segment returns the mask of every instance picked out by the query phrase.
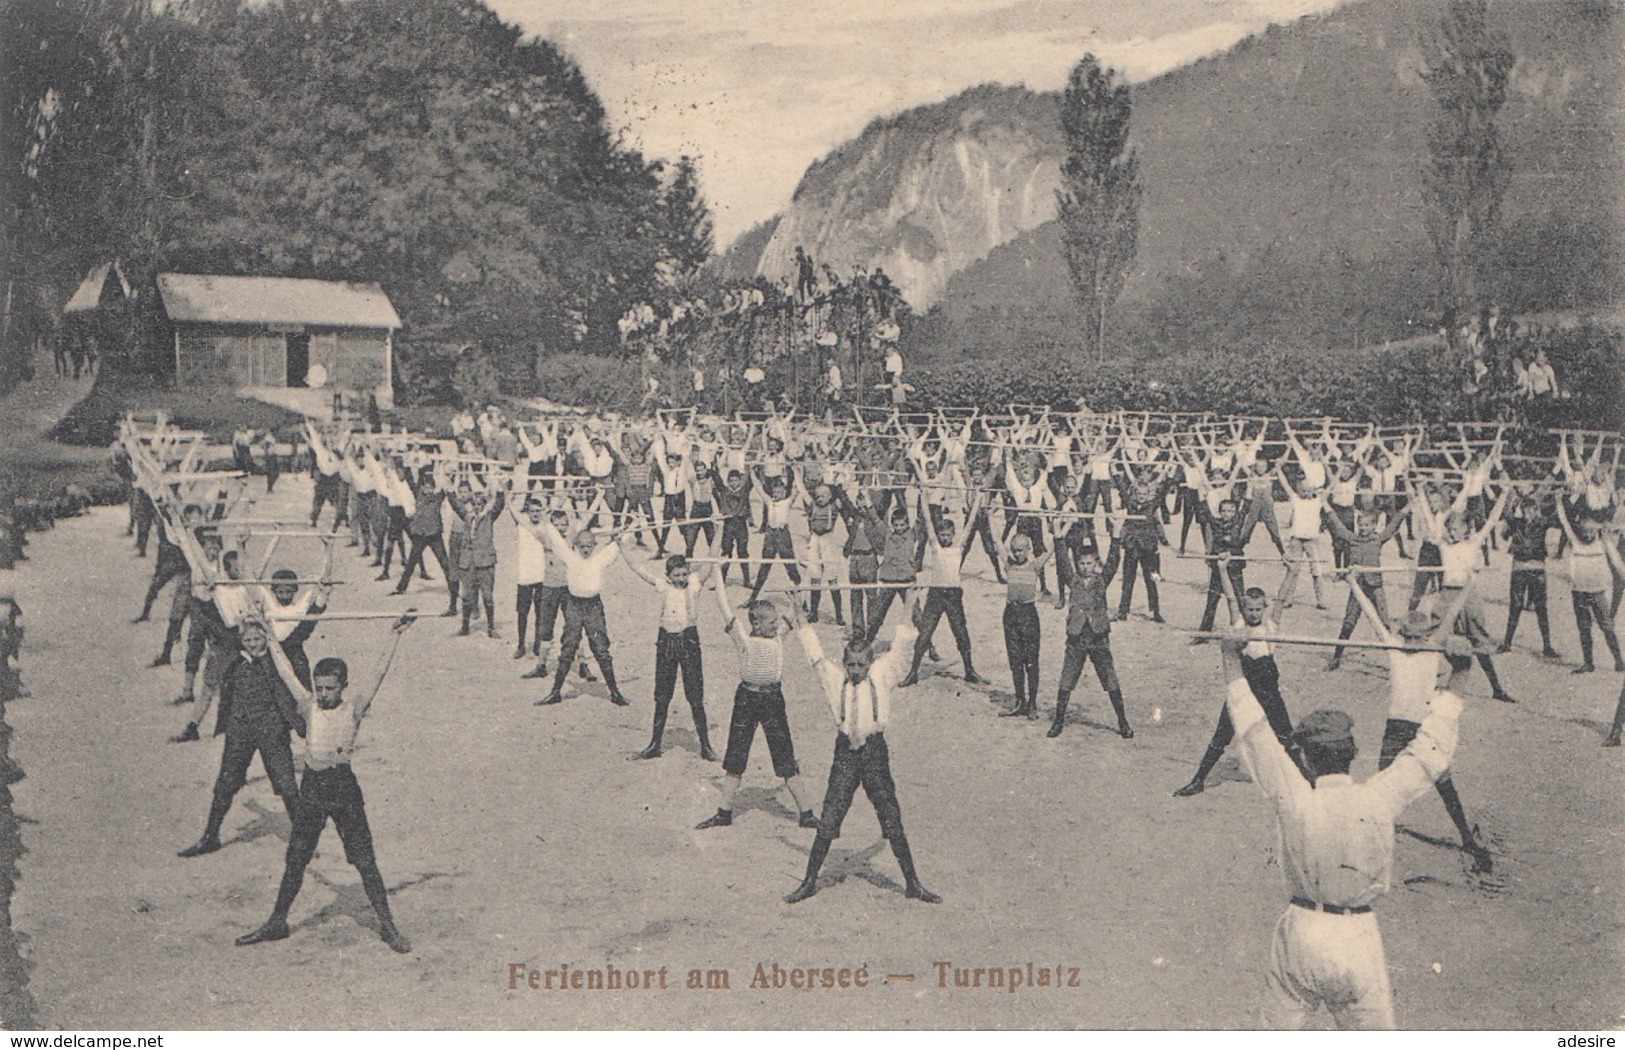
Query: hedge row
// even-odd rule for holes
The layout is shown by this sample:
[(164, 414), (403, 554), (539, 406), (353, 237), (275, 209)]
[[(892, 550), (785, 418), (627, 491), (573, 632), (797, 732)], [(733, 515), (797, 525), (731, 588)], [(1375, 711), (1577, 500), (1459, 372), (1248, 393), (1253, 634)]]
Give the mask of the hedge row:
[[(1473, 419), (1500, 408), (1462, 393), (1462, 369), (1438, 348), (1418, 347), (1399, 350), (1230, 352), (1091, 364), (1068, 358), (1038, 362), (1003, 359), (979, 360), (913, 369), (908, 378), (917, 388), (913, 400), (926, 406), (959, 405), (995, 410), (1011, 404), (1048, 404), (1067, 411), (1078, 409), (1208, 413), (1276, 417), (1329, 417), (1385, 424)], [(1567, 396), (1544, 414), (1543, 425), (1618, 429), (1625, 400), (1625, 350), (1618, 332), (1586, 326), (1544, 337), (1539, 347), (1547, 350)]]

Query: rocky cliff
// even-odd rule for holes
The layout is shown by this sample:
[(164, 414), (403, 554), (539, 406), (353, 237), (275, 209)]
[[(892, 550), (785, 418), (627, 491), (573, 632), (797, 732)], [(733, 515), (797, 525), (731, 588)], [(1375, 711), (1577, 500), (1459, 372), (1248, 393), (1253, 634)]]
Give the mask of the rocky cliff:
[(947, 101), (872, 123), (859, 137), (810, 167), (758, 259), (757, 272), (774, 277), (792, 274), (797, 245), (844, 274), (854, 265), (884, 268), (917, 310), (935, 303), (950, 277), (986, 255), (990, 249), (1053, 217), (1061, 154), (1056, 97), (1015, 88), (986, 85), (966, 91)]
[[(1222, 270), (1273, 287), (1294, 280), (1292, 300), (1317, 316), (1341, 310), (1353, 339), (1427, 312), (1431, 281), (1420, 182), (1433, 103), (1423, 82), (1420, 37), (1439, 25), (1444, 0), (1365, 0), (1267, 31), (1228, 50), (1134, 87), (1134, 144), (1140, 156), (1143, 193), (1139, 258), (1124, 302), (1143, 305), (1212, 282)], [(810, 168), (755, 261), (756, 273), (788, 275), (797, 244), (844, 271), (855, 265), (885, 268), (917, 309), (1004, 311), (1016, 302), (1065, 313), (1065, 279), (1055, 237), (1030, 233), (1053, 218), (1062, 145), (1056, 95), (986, 85), (879, 122)], [(1590, 305), (1625, 294), (1618, 249), (1625, 210), (1625, 114), (1621, 98), (1625, 14), (1609, 0), (1490, 0), (1490, 22), (1508, 38), (1518, 61), (1500, 128), (1513, 175), (1505, 201), (1504, 300), (1537, 307)], [(1379, 316), (1345, 301), (1360, 295), (1386, 299)]]

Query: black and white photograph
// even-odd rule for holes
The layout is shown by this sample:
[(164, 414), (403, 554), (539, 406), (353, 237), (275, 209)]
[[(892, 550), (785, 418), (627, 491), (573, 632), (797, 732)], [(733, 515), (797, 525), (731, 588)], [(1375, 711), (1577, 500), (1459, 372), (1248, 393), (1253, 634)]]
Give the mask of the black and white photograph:
[(331, 1046), (370, 1032), (1043, 1032), (1466, 1031), (1607, 1048), (1625, 1018), (1625, 5), (1621, 0), (604, 0), (0, 0), (0, 1028), (55, 1046), (187, 1047), (200, 1034), (298, 1033)]

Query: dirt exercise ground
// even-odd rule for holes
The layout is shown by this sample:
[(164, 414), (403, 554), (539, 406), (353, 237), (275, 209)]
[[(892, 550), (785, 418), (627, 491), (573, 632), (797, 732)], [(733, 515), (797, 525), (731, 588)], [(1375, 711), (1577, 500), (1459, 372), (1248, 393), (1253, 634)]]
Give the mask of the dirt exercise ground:
[[(84, 1028), (1247, 1028), (1255, 1025), (1272, 929), (1286, 902), (1270, 807), (1228, 755), (1203, 796), (1175, 799), (1207, 742), (1222, 700), (1216, 650), (1186, 647), (1203, 598), (1201, 563), (1164, 558), (1166, 627), (1137, 614), (1112, 632), (1136, 738), (1119, 740), (1092, 674), (1086, 671), (1066, 734), (1046, 740), (1046, 722), (996, 718), (1009, 692), (999, 620), (1003, 597), (977, 551), (966, 595), (979, 667), (996, 686), (967, 688), (955, 662), (899, 693), (888, 738), (907, 830), (925, 883), (945, 898), (937, 907), (909, 901), (867, 801), (857, 800), (815, 898), (792, 907), (780, 900), (800, 879), (813, 833), (800, 830), (759, 740), (733, 828), (693, 830), (717, 805), (721, 769), (702, 760), (679, 698), (660, 760), (627, 761), (648, 739), (656, 606), (650, 589), (618, 566), (605, 595), (629, 708), (612, 707), (602, 686), (573, 684), (562, 707), (532, 707), (542, 690), (517, 678), (511, 563), (498, 570), (500, 640), (454, 637), (455, 621), (430, 617), (415, 626), (363, 730), (355, 764), (399, 923), (416, 950), (398, 957), (383, 945), (356, 875), (330, 829), (293, 912), (290, 940), (245, 949), (231, 943), (269, 913), (289, 826), (258, 765), (227, 821), (223, 851), (195, 860), (175, 856), (202, 828), (221, 743), (168, 744), (182, 725), (177, 669), (148, 670), (164, 624), (131, 625), (153, 563), (135, 559), (122, 508), (106, 508), (36, 537), (18, 576), (28, 631), (23, 666), (32, 697), (12, 705), (27, 853), (15, 908), (43, 1024)], [(1554, 579), (1552, 609), (1564, 666), (1540, 661), (1535, 624), (1526, 616), (1516, 652), (1499, 660), (1517, 706), (1493, 702), (1476, 671), (1454, 773), (1468, 810), (1496, 854), (1492, 877), (1472, 876), (1436, 795), (1413, 803), (1398, 839), (1393, 891), (1379, 906), (1401, 1025), (1418, 1028), (1617, 1028), (1625, 1014), (1625, 752), (1598, 746), (1621, 684), (1616, 672), (1570, 676), (1578, 646), (1565, 591)], [(1295, 716), (1330, 704), (1356, 716), (1362, 777), (1373, 771), (1385, 714), (1385, 663), (1369, 652), (1326, 674), (1323, 649), (1281, 655), (1283, 688)], [(807, 783), (821, 799), (834, 732), (812, 675), (791, 642), (785, 694)], [(667, 972), (665, 990), (515, 990), (511, 966)], [(440, 577), (389, 598), (354, 551), (340, 549), (338, 608), (444, 608)], [(709, 604), (702, 606), (709, 717), (720, 749), (737, 669)], [(367, 666), (389, 628), (379, 621), (328, 625), (307, 645), (312, 658), (335, 653)], [(751, 988), (757, 968), (866, 968), (867, 989)], [(1064, 976), (1063, 987), (958, 988), (945, 968), (1027, 967)], [(1061, 657), (1063, 613), (1044, 610), (1045, 719)], [(294, 517), (309, 505), (309, 479), (290, 478), (255, 512)], [(1298, 633), (1334, 634), (1337, 614), (1300, 601), (1286, 621)], [(1505, 554), (1485, 580), (1494, 630), (1504, 621)], [(688, 990), (689, 971), (727, 971), (728, 989)], [(1281, 569), (1258, 571), (1271, 588)]]

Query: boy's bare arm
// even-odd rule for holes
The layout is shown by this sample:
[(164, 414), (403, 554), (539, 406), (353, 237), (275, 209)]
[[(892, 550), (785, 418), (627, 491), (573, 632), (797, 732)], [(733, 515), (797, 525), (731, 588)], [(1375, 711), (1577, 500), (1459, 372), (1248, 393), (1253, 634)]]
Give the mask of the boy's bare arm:
[(392, 626), (390, 640), (371, 676), (354, 695), (352, 700), (355, 721), (359, 722), (364, 716), (381, 687), (394, 659), (404, 633), (416, 622), (416, 617), (409, 614), (403, 616)]

